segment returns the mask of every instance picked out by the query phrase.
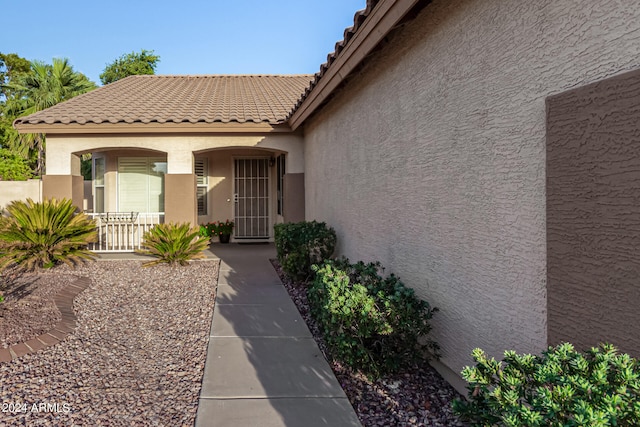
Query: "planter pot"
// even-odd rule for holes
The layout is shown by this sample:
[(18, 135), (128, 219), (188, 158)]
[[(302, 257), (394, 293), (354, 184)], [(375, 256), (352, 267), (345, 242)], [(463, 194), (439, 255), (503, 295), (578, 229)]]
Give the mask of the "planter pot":
[(221, 234), (220, 233), (219, 238), (220, 243), (229, 243), (231, 234)]

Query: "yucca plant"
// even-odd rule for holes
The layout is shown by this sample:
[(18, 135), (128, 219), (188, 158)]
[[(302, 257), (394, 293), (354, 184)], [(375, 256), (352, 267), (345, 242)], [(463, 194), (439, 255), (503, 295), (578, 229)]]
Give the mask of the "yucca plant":
[(176, 224), (171, 223), (167, 224), (158, 224), (148, 231), (144, 233), (142, 245), (145, 249), (137, 250), (138, 253), (152, 256), (158, 259), (150, 261), (143, 264), (143, 266), (150, 266), (162, 263), (167, 263), (171, 265), (187, 265), (189, 260), (203, 258), (203, 251), (208, 248), (208, 238), (200, 235), (198, 227), (193, 227), (188, 223)]
[(70, 200), (64, 199), (59, 201), (55, 199), (46, 200), (42, 202), (34, 202), (31, 198), (26, 201), (14, 201), (9, 204), (4, 215), (0, 219), (0, 271), (11, 265), (16, 265), (21, 269), (28, 271), (51, 267), (62, 262), (73, 266), (81, 262), (95, 259), (95, 254), (87, 249), (88, 244), (97, 240), (97, 235), (95, 222), (82, 213), (76, 213), (76, 209)]

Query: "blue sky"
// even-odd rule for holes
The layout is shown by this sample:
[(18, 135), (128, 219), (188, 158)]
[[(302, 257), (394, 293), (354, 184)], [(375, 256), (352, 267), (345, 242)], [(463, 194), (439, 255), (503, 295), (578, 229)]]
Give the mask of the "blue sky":
[(11, 0), (1, 3), (3, 35), (0, 39), (0, 52), (17, 54), (30, 60), (40, 60), (50, 63), (53, 57), (68, 58), (76, 71), (80, 71), (100, 85), (99, 76), (106, 65), (123, 54), (143, 49), (152, 50), (161, 57), (156, 74), (293, 74), (317, 72), (337, 41), (342, 40), (344, 29), (352, 25), (355, 12), (366, 7), (366, 0), (208, 0), (186, 0), (178, 1), (156, 0), (114, 0), (103, 2), (92, 0), (36, 0), (28, 2)]

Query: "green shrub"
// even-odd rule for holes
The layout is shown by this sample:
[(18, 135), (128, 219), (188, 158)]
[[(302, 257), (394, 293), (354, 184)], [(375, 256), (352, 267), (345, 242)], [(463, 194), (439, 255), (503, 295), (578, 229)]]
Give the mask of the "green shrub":
[(144, 249), (135, 251), (139, 253), (156, 257), (157, 259), (143, 264), (143, 266), (150, 266), (162, 263), (167, 263), (173, 265), (187, 265), (189, 260), (196, 259), (204, 257), (203, 251), (208, 248), (208, 238), (200, 235), (200, 229), (197, 227), (192, 228), (189, 223), (178, 224), (170, 223), (168, 224), (158, 224), (148, 231), (144, 233), (142, 245)]
[(76, 209), (70, 200), (57, 201), (53, 199), (38, 203), (28, 198), (27, 202), (19, 201), (14, 201), (6, 209), (8, 215), (2, 216), (0, 220), (0, 270), (14, 264), (21, 269), (31, 271), (41, 268), (49, 268), (61, 262), (74, 265), (81, 261), (92, 260), (96, 255), (87, 249), (88, 244), (97, 240), (97, 234), (95, 222), (82, 213), (76, 213)]
[(0, 148), (0, 180), (7, 181), (24, 181), (33, 177), (33, 172), (29, 164), (28, 160), (25, 159), (7, 149)]
[(454, 401), (454, 410), (464, 418), (480, 426), (640, 426), (640, 366), (638, 361), (625, 354), (618, 354), (613, 345), (603, 344), (584, 353), (576, 352), (571, 344), (566, 343), (555, 347), (551, 347), (540, 356), (518, 355), (512, 351), (504, 352), (504, 364), (488, 357), (482, 350), (476, 349), (472, 352), (476, 367), (466, 367), (461, 373), (468, 383), (469, 394), (468, 401)]
[(335, 249), (337, 239), (335, 230), (329, 227), (323, 222), (312, 221), (294, 223), (276, 224), (274, 228), (274, 237), (278, 260), (284, 272), (293, 280), (300, 281), (308, 279), (312, 273), (311, 266), (331, 257)]
[(312, 314), (319, 324), (328, 345), (337, 359), (372, 376), (394, 372), (424, 358), (426, 349), (437, 355), (438, 345), (426, 337), (431, 330), (430, 321), (437, 308), (431, 308), (427, 302), (417, 298), (413, 290), (406, 288), (394, 274), (384, 278), (379, 275), (380, 263), (365, 264), (361, 262), (351, 265), (347, 259), (335, 261), (325, 261), (323, 265), (313, 267), (317, 274), (308, 291), (309, 301)]

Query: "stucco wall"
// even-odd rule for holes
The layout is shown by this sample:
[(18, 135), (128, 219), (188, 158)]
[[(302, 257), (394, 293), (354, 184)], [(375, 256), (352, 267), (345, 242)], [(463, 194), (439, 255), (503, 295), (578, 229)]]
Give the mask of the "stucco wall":
[(0, 181), (0, 208), (6, 207), (11, 201), (18, 200), (25, 200), (29, 198), (37, 202), (41, 201), (42, 193), (42, 182), (39, 180), (29, 180), (27, 181)]
[(547, 138), (548, 331), (550, 344), (569, 341), (582, 350), (606, 341), (636, 357), (640, 357), (640, 220), (640, 69), (557, 95), (547, 100), (548, 131)]
[(71, 135), (47, 135), (47, 146), (46, 169), (48, 175), (68, 175), (73, 168), (79, 169), (80, 165), (75, 154), (102, 151), (106, 149), (130, 149), (135, 148), (158, 151), (166, 154), (168, 161), (168, 173), (173, 174), (193, 173), (192, 154), (195, 152), (232, 147), (241, 148), (258, 148), (268, 150), (278, 150), (287, 153), (288, 170), (292, 173), (299, 173), (304, 172), (304, 149), (302, 135), (298, 133), (277, 133), (258, 135), (235, 134), (234, 133), (215, 135), (113, 135), (106, 136), (94, 135), (85, 136)]
[(578, 0), (520, 2), (511, 0), (454, 1), (436, 0), (388, 42), (327, 106), (305, 125), (306, 218), (324, 220), (336, 228), (339, 236), (339, 252), (353, 259), (378, 260), (442, 311), (434, 317), (434, 336), (444, 349), (442, 363), (455, 373), (471, 362), (470, 353), (477, 346), (498, 357), (509, 347), (521, 352), (538, 352), (546, 346), (545, 97), (640, 66), (640, 3)]

